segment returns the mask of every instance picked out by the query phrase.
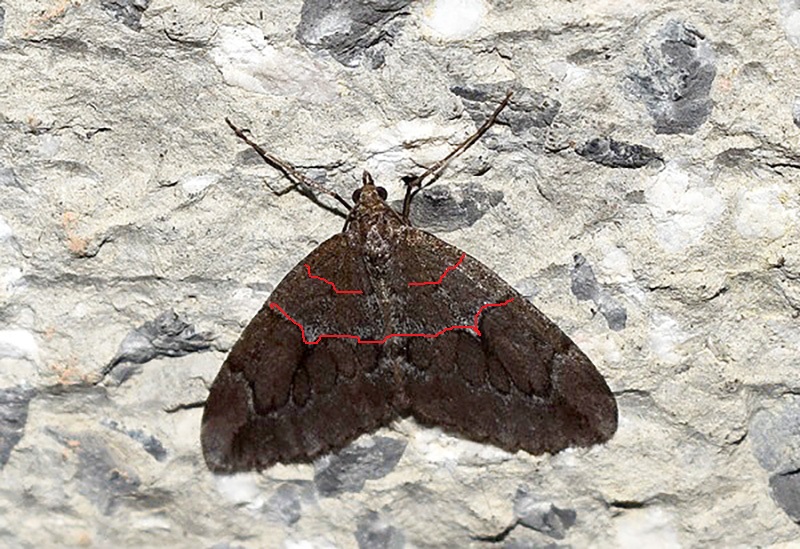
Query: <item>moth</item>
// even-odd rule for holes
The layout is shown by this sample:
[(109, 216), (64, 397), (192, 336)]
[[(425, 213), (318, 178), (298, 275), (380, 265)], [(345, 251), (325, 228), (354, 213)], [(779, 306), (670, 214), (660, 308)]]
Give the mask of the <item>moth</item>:
[(510, 92), (479, 130), (446, 157), (415, 178), (407, 178), (402, 212), (387, 205), (387, 193), (364, 171), (361, 187), (353, 195), (353, 204), (307, 179), (290, 165), (263, 150), (228, 119), (229, 126), (267, 162), (288, 177), (297, 188), (326, 192), (349, 210), (343, 231), (323, 242), (284, 277), (235, 343), (210, 389), (202, 418), (201, 439), (205, 462), (212, 471), (222, 473), (264, 469), (276, 463), (308, 462), (321, 455), (339, 450), (358, 437), (409, 415), (422, 425), (442, 427), (443, 431), (514, 452), (522, 449), (532, 454), (555, 453), (569, 446), (587, 446), (607, 441), (617, 429), (617, 406), (613, 394), (591, 361), (556, 325), (490, 269), (476, 259), (408, 222), (413, 197), (436, 180), (450, 161), (465, 151), (487, 131), (510, 100)]

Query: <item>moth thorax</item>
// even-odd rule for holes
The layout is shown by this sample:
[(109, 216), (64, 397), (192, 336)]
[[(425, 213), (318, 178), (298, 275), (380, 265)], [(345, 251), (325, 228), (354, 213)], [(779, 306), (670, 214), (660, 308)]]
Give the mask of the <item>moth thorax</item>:
[(394, 230), (384, 224), (373, 224), (367, 229), (364, 240), (364, 252), (374, 261), (383, 262), (388, 261), (391, 255)]

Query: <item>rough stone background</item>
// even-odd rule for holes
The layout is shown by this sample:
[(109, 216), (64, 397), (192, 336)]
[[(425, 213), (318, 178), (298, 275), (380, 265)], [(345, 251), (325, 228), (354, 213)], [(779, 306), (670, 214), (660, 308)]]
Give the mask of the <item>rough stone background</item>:
[[(800, 259), (798, 226), (800, 155), (800, 1), (790, 0), (603, 1), (355, 0), (0, 0), (0, 545), (7, 547), (688, 547), (721, 546), (797, 547), (800, 537)], [(399, 199), (402, 176), (440, 158), (475, 128), (508, 88), (515, 100), (492, 133), (467, 153), (416, 205), (416, 221), (494, 268), (561, 326), (590, 355), (619, 398), (620, 430), (607, 445), (546, 456), (513, 455), (402, 421), (310, 466), (276, 466), (262, 474), (214, 477), (204, 467), (199, 445), (201, 405), (227, 350), (285, 272), (343, 223), (298, 193), (271, 194), (286, 183), (237, 140), (222, 120), (227, 116), (252, 130), (259, 143), (348, 197), (365, 167)]]

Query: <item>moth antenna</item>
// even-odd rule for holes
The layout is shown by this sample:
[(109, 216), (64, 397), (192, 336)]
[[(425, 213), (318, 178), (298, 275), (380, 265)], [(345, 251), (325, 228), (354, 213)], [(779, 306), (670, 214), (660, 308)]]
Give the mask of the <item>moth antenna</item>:
[[(247, 135), (247, 130), (243, 130), (232, 123), (230, 119), (226, 117), (225, 121), (238, 137), (250, 146), (267, 164), (281, 172), (292, 184), (288, 188), (281, 191), (272, 191), (279, 195), (285, 194), (289, 190), (300, 187), (304, 187), (311, 190), (328, 195), (336, 200), (341, 204), (349, 211), (353, 208), (341, 195), (324, 187), (308, 178), (289, 163), (280, 159), (273, 155), (267, 152)], [(310, 198), (325, 208), (325, 205), (318, 202), (312, 194)], [(342, 217), (347, 217), (334, 209), (330, 210)]]
[[(482, 137), (497, 120), (500, 113), (508, 104), (514, 91), (509, 90), (504, 98), (493, 112), (486, 120), (477, 131), (470, 136), (443, 159), (435, 163), (419, 176), (406, 181), (406, 194), (404, 199), (402, 217), (404, 221), (408, 222), (409, 218), (411, 201), (416, 194), (424, 188), (429, 186), (437, 180), (451, 161), (462, 154)], [(424, 181), (427, 177), (431, 177), (428, 181)]]

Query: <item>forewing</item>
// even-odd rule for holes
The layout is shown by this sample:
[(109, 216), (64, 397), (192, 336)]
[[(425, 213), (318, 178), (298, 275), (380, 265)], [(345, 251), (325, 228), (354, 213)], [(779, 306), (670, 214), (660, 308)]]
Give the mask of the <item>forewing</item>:
[[(284, 278), (232, 348), (210, 390), (202, 421), (201, 440), (206, 463), (214, 472), (233, 472), (265, 468), (277, 462), (306, 462), (321, 454), (339, 449), (360, 435), (388, 422), (391, 417), (391, 373), (382, 372), (379, 367), (380, 345), (357, 344), (354, 339), (326, 336), (356, 333), (364, 338), (378, 339), (384, 332), (379, 303), (372, 289), (359, 251), (345, 235), (336, 235), (322, 244)], [(309, 277), (305, 264), (310, 266), (312, 274), (336, 285), (339, 290), (362, 290), (362, 294), (337, 294), (329, 283)], [(299, 325), (303, 326), (308, 344), (304, 342)], [(281, 310), (271, 308), (270, 304), (280, 305)]]
[[(534, 454), (553, 453), (570, 446), (585, 446), (606, 441), (614, 434), (617, 424), (617, 409), (615, 400), (605, 381), (591, 362), (557, 326), (488, 268), (468, 255), (436, 285), (408, 286), (424, 272), (424, 280), (436, 281), (448, 267), (456, 264), (464, 253), (422, 230), (408, 229), (394, 253), (394, 318), (402, 319), (396, 331), (403, 333), (436, 333), (448, 327), (474, 324), (476, 313), (484, 307), (477, 320), (478, 331), (460, 328), (445, 331), (436, 337), (409, 337), (406, 348), (407, 369), (401, 402), (409, 407), (399, 413), (409, 413), (423, 424), (436, 425), (472, 440), (491, 443), (509, 451), (524, 450)], [(495, 306), (510, 299), (514, 300), (502, 306)]]

